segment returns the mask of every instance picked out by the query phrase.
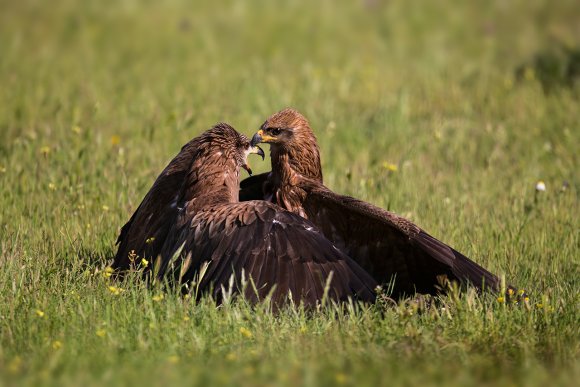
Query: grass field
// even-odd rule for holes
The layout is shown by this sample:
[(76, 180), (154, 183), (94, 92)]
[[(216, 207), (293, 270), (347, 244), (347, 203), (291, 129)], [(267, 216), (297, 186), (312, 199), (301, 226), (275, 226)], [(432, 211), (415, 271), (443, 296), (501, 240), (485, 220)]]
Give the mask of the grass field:
[[(494, 1), (468, 5), (463, 2), (363, 1), (339, 2), (271, 1), (159, 1), (0, 1), (0, 385), (173, 385), (177, 384), (264, 385), (573, 385), (580, 377), (579, 259), (580, 255), (580, 87), (558, 71), (576, 60), (569, 52), (580, 50), (578, 1)], [(421, 313), (410, 300), (397, 306), (327, 307), (312, 315), (290, 308), (277, 315), (236, 302), (217, 308), (207, 298), (198, 303), (145, 287), (137, 281), (112, 283), (104, 271), (115, 252), (114, 239), (160, 171), (185, 142), (221, 120), (251, 136), (269, 114), (288, 106), (296, 107), (309, 118), (321, 145), (325, 183), (336, 191), (349, 194), (405, 215), (435, 235), (530, 294), (526, 305), (508, 305), (491, 295), (460, 294), (443, 298), (438, 307)], [(270, 168), (256, 157), (252, 165), (257, 172)], [(555, 58), (556, 67), (542, 66), (544, 55)], [(545, 181), (545, 192), (535, 190), (538, 181)]]

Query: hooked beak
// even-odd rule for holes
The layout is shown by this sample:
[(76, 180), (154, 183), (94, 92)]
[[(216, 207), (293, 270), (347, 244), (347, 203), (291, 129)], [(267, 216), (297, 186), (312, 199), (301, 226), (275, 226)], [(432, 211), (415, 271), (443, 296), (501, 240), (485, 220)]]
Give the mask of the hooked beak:
[(257, 144), (262, 142), (262, 138), (260, 133), (261, 131), (260, 129), (260, 131), (254, 134), (252, 138), (250, 143), (252, 146), (256, 146)]
[[(250, 149), (248, 150), (248, 154), (256, 154), (262, 157), (263, 161), (265, 157), (265, 154), (263, 150), (258, 146), (252, 144)], [(241, 166), (247, 171), (251, 177), (253, 173), (250, 167), (248, 162)]]
[(251, 142), (251, 145), (254, 146), (259, 143), (271, 143), (276, 141), (276, 137), (271, 136), (267, 134), (261, 129), (253, 135)]
[(250, 177), (251, 175), (252, 177), (253, 173), (251, 169), (247, 163), (243, 165), (242, 164), (242, 168), (244, 168), (248, 173)]
[(251, 154), (256, 154), (262, 157), (262, 160), (266, 159), (265, 158), (265, 154), (261, 147), (260, 147), (255, 144), (253, 144), (253, 140), (255, 139), (252, 139), (251, 147), (252, 145), (252, 147), (249, 152)]

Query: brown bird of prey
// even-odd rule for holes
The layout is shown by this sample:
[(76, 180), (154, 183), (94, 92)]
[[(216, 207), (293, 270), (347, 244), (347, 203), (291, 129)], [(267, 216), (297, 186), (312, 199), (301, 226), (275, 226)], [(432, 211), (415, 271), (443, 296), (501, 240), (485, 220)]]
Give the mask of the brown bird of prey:
[[(226, 124), (220, 123), (185, 145), (159, 176), (131, 218), (122, 228), (117, 241), (120, 245), (112, 267), (121, 271), (140, 264), (142, 257), (155, 262), (153, 275), (161, 279), (165, 274), (187, 285), (197, 277), (196, 289), (201, 294), (210, 292), (218, 302), (223, 301), (224, 291), (242, 292), (249, 301), (256, 302), (270, 295), (275, 307), (285, 303), (290, 292), (294, 302), (302, 302), (307, 306), (315, 306), (326, 295), (328, 299), (338, 301), (353, 299), (373, 302), (376, 282), (355, 262), (339, 250), (309, 221), (272, 203), (264, 201), (238, 202), (240, 167), (250, 171), (246, 159), (251, 152), (264, 155), (262, 149), (250, 145), (250, 140)], [(173, 270), (169, 264), (174, 258), (177, 264)], [(248, 281), (244, 288), (244, 278)]]
[(267, 119), (252, 139), (252, 145), (267, 143), (271, 145), (271, 172), (253, 176), (242, 181), (239, 200), (265, 199), (310, 220), (342, 251), (352, 258), (380, 284), (390, 283), (393, 296), (411, 295), (415, 293), (433, 294), (441, 290), (441, 285), (454, 281), (464, 284), (468, 283), (479, 289), (487, 288), (497, 292), (501, 285), (498, 278), (462, 254), (435, 238), (407, 219), (363, 201), (335, 193), (323, 185), (321, 165), (317, 141), (307, 119), (296, 110), (288, 108), (273, 115)]

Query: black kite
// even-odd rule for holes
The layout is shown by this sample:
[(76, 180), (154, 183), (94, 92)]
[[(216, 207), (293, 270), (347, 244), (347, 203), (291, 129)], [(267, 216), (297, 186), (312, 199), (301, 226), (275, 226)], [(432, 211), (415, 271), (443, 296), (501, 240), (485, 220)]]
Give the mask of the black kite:
[(340, 249), (359, 264), (380, 284), (391, 283), (393, 295), (398, 296), (417, 293), (436, 294), (447, 281), (458, 281), (463, 284), (470, 283), (478, 289), (487, 288), (494, 291), (500, 290), (501, 284), (497, 277), (449, 246), (433, 237), (407, 219), (363, 201), (335, 193), (323, 185), (321, 165), (317, 141), (307, 119), (294, 109), (285, 109), (268, 118), (251, 140), (253, 145), (262, 142), (271, 144), (271, 172), (254, 176), (241, 181), (240, 200), (263, 199), (270, 201), (311, 221)]

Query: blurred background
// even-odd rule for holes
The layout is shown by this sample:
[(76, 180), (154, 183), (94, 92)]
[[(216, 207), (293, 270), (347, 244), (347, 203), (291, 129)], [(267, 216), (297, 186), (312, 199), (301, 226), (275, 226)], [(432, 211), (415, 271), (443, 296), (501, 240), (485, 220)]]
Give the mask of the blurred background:
[[(404, 1), (215, 1), (74, 1), (0, 1), (0, 167), (16, 176), (31, 170), (24, 155), (39, 161), (38, 184), (94, 184), (99, 196), (104, 182), (117, 196), (116, 205), (132, 209), (158, 173), (183, 144), (218, 121), (226, 121), (250, 136), (269, 115), (289, 105), (308, 116), (320, 141), (327, 185), (387, 205), (382, 193), (383, 171), (397, 169), (407, 195), (429, 191), (448, 197), (450, 185), (468, 191), (494, 190), (495, 194), (521, 184), (516, 180), (524, 177), (527, 189), (537, 179), (549, 179), (551, 184), (578, 183), (578, 80), (580, 69), (580, 8), (576, 0), (467, 2), (451, 0), (436, 2)], [(254, 162), (256, 171), (267, 170), (268, 163)], [(506, 172), (504, 180), (495, 178), (499, 170)]]

